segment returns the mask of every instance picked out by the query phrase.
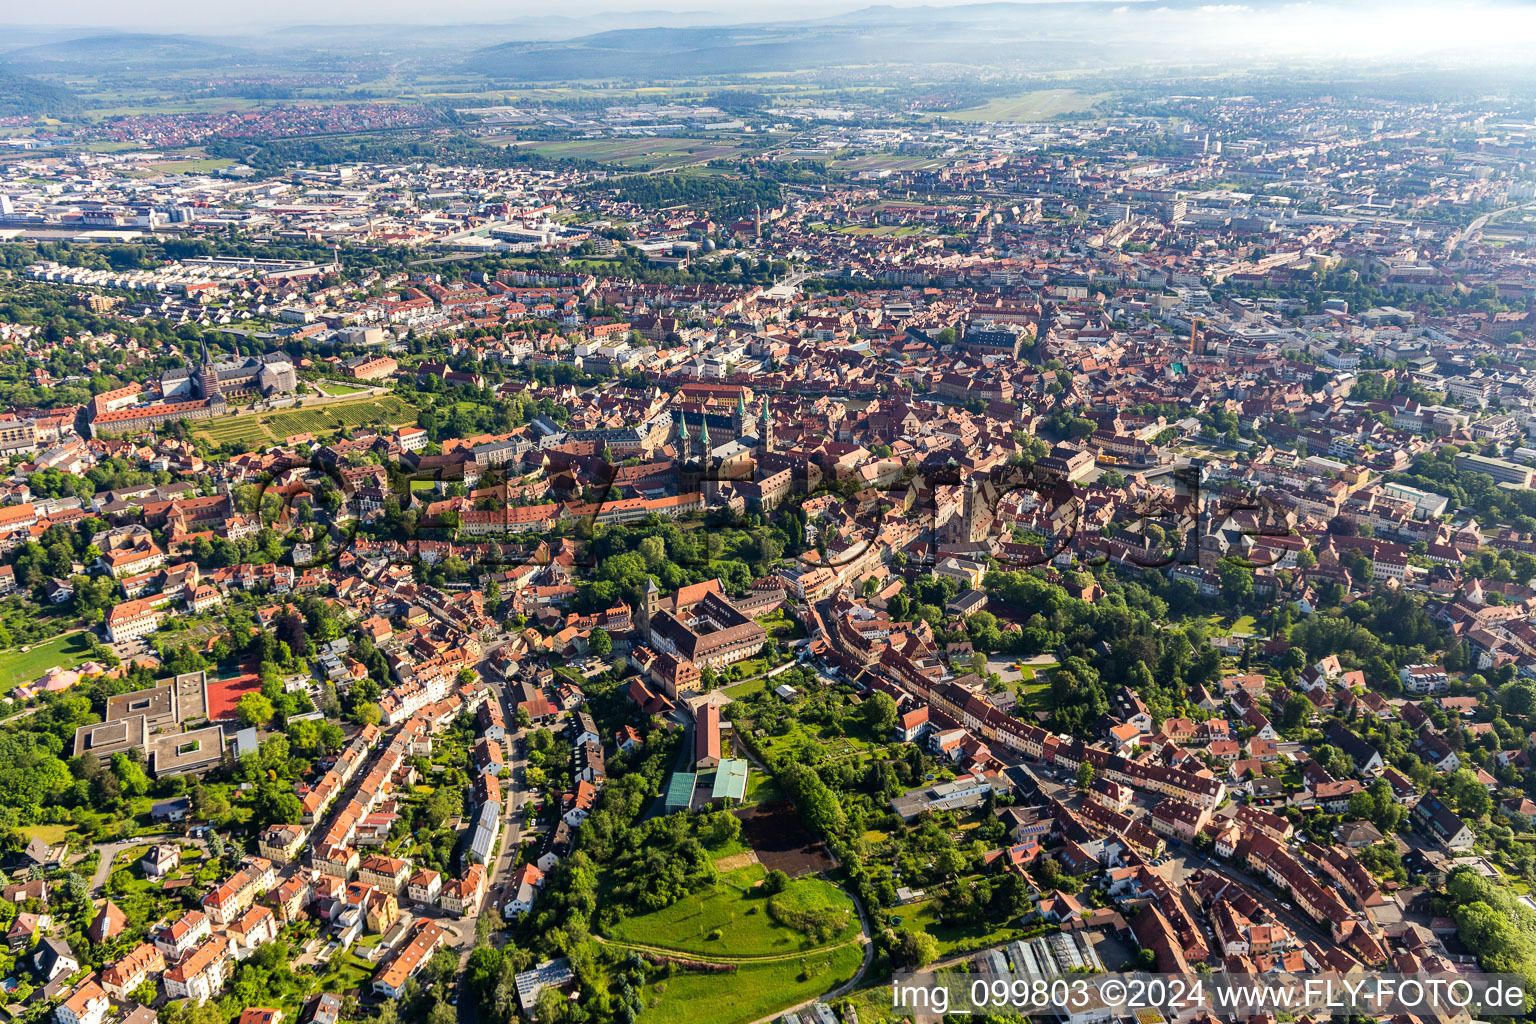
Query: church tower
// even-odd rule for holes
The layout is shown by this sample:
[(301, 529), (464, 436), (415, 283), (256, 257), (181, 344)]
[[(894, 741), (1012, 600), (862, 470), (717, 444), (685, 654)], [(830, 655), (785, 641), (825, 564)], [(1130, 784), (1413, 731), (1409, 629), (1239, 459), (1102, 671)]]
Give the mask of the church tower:
[(222, 398), (222, 389), (219, 379), (217, 370), (210, 358), (205, 338), (201, 344), (202, 361), (199, 367), (197, 381), (201, 397), (205, 399), (211, 399)]
[(653, 614), (657, 609), (657, 603), (659, 599), (659, 591), (653, 578), (648, 577), (646, 586), (639, 612), (638, 634), (642, 643), (650, 643), (650, 631)]
[[(695, 491), (700, 488), (703, 473), (701, 463), (697, 460), (693, 447), (693, 441), (686, 424), (686, 415), (679, 413), (679, 425), (675, 445), (678, 463), (678, 482), (680, 490), (685, 493)], [(707, 424), (700, 424), (701, 433), (707, 429)]]
[(760, 440), (766, 452), (774, 452), (773, 422), (770, 410), (769, 399), (765, 393), (764, 397), (761, 418), (761, 433)]
[(732, 424), (733, 430), (736, 436), (740, 437), (745, 434), (750, 422), (745, 402), (744, 391), (740, 391), (738, 395), (738, 401)]
[(965, 493), (964, 512), (965, 519), (964, 526), (966, 539), (971, 543), (977, 543), (986, 537), (991, 525), (991, 515), (985, 504), (977, 478), (973, 474), (968, 480)]
[(991, 512), (987, 507), (977, 477), (971, 476), (966, 481), (961, 491), (959, 507), (956, 512), (944, 525), (942, 542), (962, 546), (975, 544), (985, 539), (991, 528), (992, 517)]

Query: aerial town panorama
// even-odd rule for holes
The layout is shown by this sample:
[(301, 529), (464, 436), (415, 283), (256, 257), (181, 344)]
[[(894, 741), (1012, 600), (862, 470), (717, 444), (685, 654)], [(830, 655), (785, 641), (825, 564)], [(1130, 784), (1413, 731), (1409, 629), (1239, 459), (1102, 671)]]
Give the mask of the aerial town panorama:
[(1106, 979), (1512, 978), (1536, 988), (1536, 54), (1536, 16), (1523, 6), (1021, 3), (718, 10), (295, 4), (235, 15), (208, 5), (83, 3), (0, 14), (0, 390), (0, 1014), (15, 1024), (939, 1024), (936, 984), (1091, 986), (1085, 1002), (992, 1009), (971, 1019), (1059, 1024), (1464, 1024), (1521, 1019), (1536, 1007), (1224, 1009), (1219, 1000), (1110, 999)]

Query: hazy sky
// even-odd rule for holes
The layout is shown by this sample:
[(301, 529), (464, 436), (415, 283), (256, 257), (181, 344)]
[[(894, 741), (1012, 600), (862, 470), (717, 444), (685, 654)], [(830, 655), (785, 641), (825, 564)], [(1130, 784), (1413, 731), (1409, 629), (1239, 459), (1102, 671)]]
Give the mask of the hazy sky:
[[(118, 30), (197, 34), (234, 34), (303, 25), (398, 24), (466, 25), (491, 24), (499, 27), (486, 33), (485, 44), (517, 41), (520, 25), (530, 40), (564, 38), (635, 26), (680, 26), (823, 18), (877, 4), (902, 7), (953, 6), (988, 0), (708, 0), (646, 0), (511, 0), (499, 3), (472, 0), (277, 0), (241, 5), (195, 0), (77, 0), (64, 4), (11, 2), (0, 8), (0, 26), (60, 27), (69, 35)], [(1168, 6), (1161, 0), (1095, 0), (1104, 6), (1105, 20), (1131, 33), (1235, 57), (1318, 55), (1345, 59), (1459, 53), (1463, 58), (1526, 67), (1536, 46), (1536, 0), (1212, 0)], [(13, 30), (12, 43), (37, 42), (37, 32)]]
[[(0, 14), (0, 24), (16, 24), (183, 32), (216, 29), (259, 29), (302, 24), (343, 24), (357, 20), (390, 23), (446, 24), (459, 23), (515, 23), (521, 18), (568, 17), (590, 19), (592, 32), (605, 30), (603, 14), (610, 12), (663, 12), (672, 24), (751, 21), (825, 16), (866, 6), (862, 0), (771, 0), (755, 3), (726, 0), (715, 3), (681, 0), (672, 8), (657, 0), (567, 0), (558, 4), (525, 0), (495, 3), (478, 0), (435, 0), (427, 5), (413, 0), (268, 0), (258, 5), (215, 4), (202, 0), (141, 0), (125, 4), (116, 0), (75, 0), (67, 4), (7, 4)], [(943, 6), (973, 0), (921, 0), (924, 5)], [(917, 0), (882, 0), (893, 6), (918, 6)]]

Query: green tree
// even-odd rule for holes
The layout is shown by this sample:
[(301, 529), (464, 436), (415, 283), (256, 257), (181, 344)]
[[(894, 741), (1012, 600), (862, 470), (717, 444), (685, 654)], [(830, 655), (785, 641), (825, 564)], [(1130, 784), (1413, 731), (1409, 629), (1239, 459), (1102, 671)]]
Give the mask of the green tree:
[(888, 952), (893, 966), (902, 971), (914, 971), (938, 959), (939, 951), (937, 940), (926, 932), (904, 929), (893, 929), (885, 933)]
[(272, 702), (262, 693), (252, 692), (242, 696), (237, 703), (237, 712), (240, 723), (245, 726), (264, 726), (272, 720), (275, 710)]
[(781, 768), (780, 778), (803, 820), (817, 834), (833, 838), (841, 833), (846, 823), (845, 813), (836, 795), (810, 766), (795, 761)]
[(112, 772), (118, 780), (123, 794), (131, 797), (143, 795), (148, 792), (150, 780), (139, 763), (123, 753), (114, 754), (111, 761)]
[(259, 784), (252, 802), (251, 824), (258, 829), (277, 824), (300, 824), (303, 812), (303, 805), (290, 786), (271, 780)]
[(864, 723), (872, 734), (883, 740), (888, 738), (897, 721), (898, 709), (894, 700), (888, 693), (877, 691), (865, 700), (860, 710)]
[(1217, 570), (1221, 583), (1222, 596), (1235, 607), (1245, 607), (1252, 599), (1254, 592), (1254, 575), (1252, 569), (1227, 557), (1218, 563)]
[(1308, 698), (1300, 694), (1291, 694), (1286, 700), (1282, 707), (1277, 723), (1281, 731), (1288, 733), (1293, 732), (1307, 721), (1314, 710), (1314, 706)]

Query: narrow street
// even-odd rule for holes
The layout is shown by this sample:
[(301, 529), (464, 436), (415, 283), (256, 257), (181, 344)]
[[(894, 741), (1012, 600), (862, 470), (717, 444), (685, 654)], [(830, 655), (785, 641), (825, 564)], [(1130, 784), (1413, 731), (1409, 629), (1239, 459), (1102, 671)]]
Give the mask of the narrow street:
[[(528, 730), (508, 731), (506, 742), (509, 751), (507, 759), (510, 775), (503, 780), (503, 829), (494, 863), (487, 865), (486, 891), (478, 914), (463, 918), (464, 930), (457, 943), (461, 956), (461, 968), (477, 944), (478, 923), (481, 915), (492, 915), (497, 926), (501, 924), (501, 906), (506, 897), (504, 888), (514, 869), (524, 836), (522, 812), (528, 796), (525, 790), (526, 748), (525, 743)], [(501, 702), (506, 722), (515, 722), (515, 708), (509, 700), (505, 684), (489, 673), (482, 673), (482, 677), (489, 682), (495, 699)]]
[[(522, 812), (528, 798), (525, 788), (526, 750), (525, 740), (528, 730), (518, 729), (507, 734), (509, 776), (504, 781), (503, 794), (505, 803), (502, 835), (494, 864), (487, 866), (486, 891), (478, 912), (463, 918), (458, 922), (460, 929), (455, 946), (459, 953), (460, 982), (456, 995), (458, 1024), (480, 1024), (480, 1014), (475, 998), (463, 987), (462, 978), (469, 956), (481, 944), (478, 938), (480, 918), (492, 914), (493, 928), (500, 927), (505, 885), (513, 870), (524, 836)], [(482, 659), (480, 676), (490, 684), (494, 699), (500, 702), (506, 721), (515, 722), (515, 708), (509, 700), (505, 683), (493, 673), (485, 672)], [(484, 650), (485, 657), (500, 647), (498, 643)], [(496, 945), (496, 931), (490, 940)]]
[(100, 853), (99, 863), (90, 881), (90, 892), (94, 894), (98, 893), (103, 889), (112, 870), (116, 858), (120, 853), (137, 845), (143, 845), (143, 840), (136, 842), (119, 842), (104, 844), (96, 848)]

